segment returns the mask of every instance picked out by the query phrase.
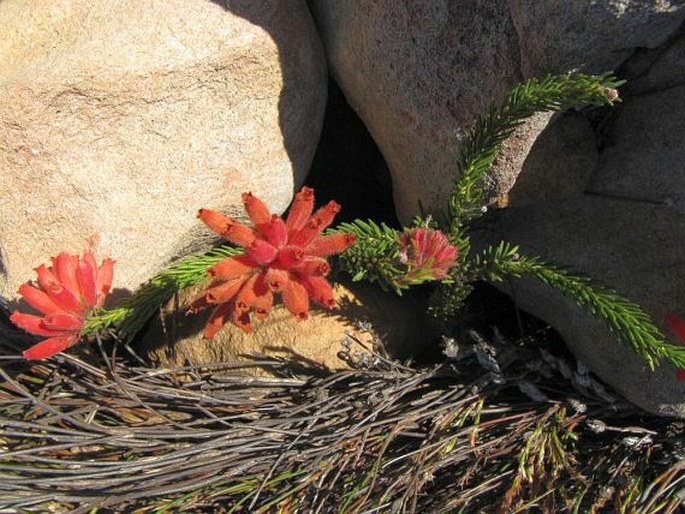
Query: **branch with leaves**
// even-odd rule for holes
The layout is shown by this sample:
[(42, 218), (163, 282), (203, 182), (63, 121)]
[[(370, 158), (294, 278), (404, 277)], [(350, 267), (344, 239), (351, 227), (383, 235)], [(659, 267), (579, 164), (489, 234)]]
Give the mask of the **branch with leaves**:
[(635, 352), (644, 358), (652, 371), (661, 359), (667, 359), (680, 368), (685, 367), (685, 346), (678, 346), (666, 343), (662, 333), (647, 314), (636, 304), (618, 294), (613, 290), (599, 286), (588, 277), (578, 274), (573, 274), (557, 265), (544, 261), (539, 258), (522, 256), (517, 246), (502, 241), (498, 246), (486, 249), (474, 258), (470, 279), (475, 280), (484, 280), (492, 283), (501, 282), (507, 278), (532, 277), (553, 288), (570, 298), (593, 315), (605, 322), (618, 339), (632, 347)]
[[(448, 220), (445, 229), (451, 242), (458, 248), (458, 258), (449, 281), (442, 281), (435, 290), (429, 308), (431, 315), (443, 321), (457, 316), (475, 281), (501, 282), (507, 277), (533, 277), (573, 299), (591, 314), (606, 322), (619, 339), (644, 358), (652, 370), (664, 358), (679, 367), (685, 367), (685, 347), (668, 344), (663, 334), (641, 308), (613, 291), (596, 285), (587, 277), (571, 274), (559, 266), (545, 262), (541, 258), (520, 256), (517, 247), (504, 243), (486, 250), (474, 258), (470, 257), (470, 237), (468, 231), (470, 224), (485, 212), (484, 179), (504, 141), (529, 117), (538, 112), (563, 110), (573, 106), (610, 106), (619, 100), (616, 88), (623, 84), (609, 73), (598, 76), (576, 74), (547, 77), (541, 80), (531, 79), (515, 87), (506, 97), (501, 106), (491, 106), (484, 116), (479, 117), (463, 143), (458, 162), (458, 180), (448, 205)], [(359, 242), (352, 260), (346, 261), (346, 266), (353, 271), (357, 266), (364, 271), (358, 277), (392, 285), (396, 280), (396, 269), (392, 264), (398, 252), (396, 243), (392, 245), (392, 234), (388, 229), (378, 230), (372, 225), (353, 224), (344, 228), (357, 233)]]
[(400, 295), (403, 287), (398, 284), (398, 279), (402, 277), (403, 272), (399, 264), (399, 255), (400, 251), (398, 243), (400, 231), (390, 227), (384, 223), (378, 224), (371, 220), (356, 220), (351, 223), (342, 223), (336, 230), (356, 235), (356, 244), (340, 255), (340, 267), (350, 274), (354, 281), (366, 280), (366, 281), (379, 284), (383, 289), (391, 289)]
[(242, 253), (242, 251), (230, 245), (223, 245), (206, 252), (188, 256), (175, 263), (169, 268), (159, 273), (141, 287), (134, 296), (124, 301), (121, 305), (108, 310), (101, 310), (93, 312), (84, 323), (82, 333), (88, 333), (113, 327), (117, 328), (119, 335), (130, 339), (136, 335), (144, 325), (154, 314), (157, 309), (179, 290), (207, 281), (207, 270), (222, 260)]
[(485, 115), (478, 117), (462, 144), (457, 164), (458, 179), (448, 205), (448, 226), (444, 227), (448, 232), (450, 240), (460, 248), (462, 261), (466, 259), (470, 245), (467, 231), (469, 224), (485, 212), (483, 181), (504, 141), (512, 135), (515, 129), (524, 123), (526, 119), (539, 112), (564, 110), (574, 106), (610, 106), (619, 100), (616, 88), (623, 84), (609, 73), (595, 76), (577, 73), (568, 75), (548, 76), (540, 80), (533, 78), (515, 86), (499, 106), (490, 106)]

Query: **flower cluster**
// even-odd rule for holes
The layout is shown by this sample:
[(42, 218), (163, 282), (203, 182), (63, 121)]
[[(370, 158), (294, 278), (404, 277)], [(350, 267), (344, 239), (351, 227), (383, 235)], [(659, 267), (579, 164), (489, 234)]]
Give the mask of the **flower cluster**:
[[(666, 323), (671, 331), (677, 336), (679, 340), (685, 343), (685, 322), (681, 319), (674, 313), (669, 313), (666, 317)], [(677, 380), (685, 380), (685, 369), (682, 368), (677, 370), (676, 375)]]
[(42, 265), (36, 268), (38, 287), (26, 283), (20, 286), (19, 292), (30, 306), (43, 315), (39, 316), (15, 311), (11, 314), (10, 319), (14, 324), (30, 333), (47, 338), (23, 352), (25, 359), (43, 359), (60, 352), (73, 345), (79, 340), (85, 320), (91, 310), (102, 306), (111, 286), (114, 260), (107, 258), (98, 266), (92, 253), (84, 252), (83, 257), (62, 253), (52, 259), (52, 266)]
[(432, 280), (443, 280), (449, 277), (450, 269), (455, 265), (458, 252), (456, 247), (450, 243), (447, 237), (441, 231), (422, 227), (405, 230), (399, 237), (400, 261), (406, 267), (406, 271), (397, 282), (402, 285), (413, 285)]
[(191, 305), (190, 311), (194, 312), (211, 305), (216, 306), (204, 330), (205, 338), (211, 338), (229, 321), (248, 333), (251, 329), (251, 312), (260, 320), (268, 315), (273, 304), (274, 294), (279, 293), (286, 308), (299, 319), (307, 318), (310, 299), (327, 308), (335, 306), (331, 286), (325, 278), (331, 269), (325, 258), (343, 251), (355, 242), (355, 236), (341, 233), (322, 235), (341, 207), (333, 201), (313, 213), (314, 194), (312, 189), (304, 187), (296, 196), (285, 221), (276, 214), (271, 214), (263, 202), (250, 193), (244, 193), (242, 198), (245, 209), (253, 225), (249, 227), (216, 211), (201, 208), (197, 215), (208, 227), (228, 241), (245, 249), (244, 254), (224, 259), (210, 268), (207, 273), (214, 279), (202, 296)]

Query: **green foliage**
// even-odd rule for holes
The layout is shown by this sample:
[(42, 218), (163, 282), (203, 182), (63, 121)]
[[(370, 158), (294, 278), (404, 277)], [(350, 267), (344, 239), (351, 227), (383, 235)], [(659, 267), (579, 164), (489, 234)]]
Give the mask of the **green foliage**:
[(197, 254), (186, 257), (173, 264), (170, 268), (159, 273), (139, 289), (134, 296), (116, 308), (94, 313), (86, 321), (83, 332), (87, 333), (111, 327), (117, 324), (120, 335), (130, 338), (134, 336), (153, 315), (155, 311), (177, 291), (201, 282), (206, 279), (206, 272), (209, 267), (226, 258), (236, 255), (243, 251), (227, 245), (223, 245), (203, 254)]
[(399, 285), (398, 280), (404, 274), (399, 262), (399, 256), (398, 239), (400, 232), (383, 223), (377, 224), (371, 220), (356, 220), (351, 223), (342, 223), (336, 230), (356, 235), (356, 243), (340, 255), (340, 263), (343, 270), (351, 274), (354, 281), (364, 280), (381, 285), (385, 289), (391, 289), (400, 295), (402, 289), (407, 287)]
[(431, 296), (429, 300), (428, 313), (432, 318), (436, 320), (443, 331), (447, 331), (458, 317), (467, 297), (473, 290), (473, 284), (462, 276), (457, 276), (455, 271), (451, 284), (438, 284)]
[[(547, 495), (555, 495), (563, 485), (555, 483), (562, 477), (568, 478), (562, 473), (566, 470), (570, 470), (578, 465), (572, 451), (573, 443), (578, 437), (568, 427), (569, 421), (564, 407), (550, 410), (537, 424), (534, 429), (526, 434), (525, 443), (519, 452), (517, 469), (511, 484), (504, 497), (501, 505), (502, 511), (511, 511), (515, 500), (521, 501), (520, 497), (525, 484), (529, 490), (528, 493), (535, 497), (537, 505), (550, 503), (551, 497), (544, 500)], [(548, 508), (559, 503), (558, 501), (552, 501)], [(523, 506), (530, 507), (530, 503)]]
[[(365, 280), (379, 284), (383, 289), (392, 290), (401, 296), (402, 290), (431, 281), (435, 281), (435, 270), (428, 265), (424, 268), (402, 263), (400, 259), (400, 237), (402, 232), (392, 228), (383, 223), (377, 224), (371, 220), (356, 220), (351, 223), (343, 223), (334, 231), (339, 231), (354, 234), (357, 242), (340, 255), (341, 268), (352, 275), (354, 281)], [(432, 228), (431, 220), (423, 220), (417, 217), (414, 221), (414, 227)], [(453, 283), (454, 277), (448, 277), (440, 282), (447, 284)]]
[[(576, 74), (547, 77), (541, 80), (531, 79), (515, 87), (499, 106), (491, 106), (484, 116), (479, 117), (463, 142), (457, 165), (458, 179), (448, 205), (446, 229), (450, 240), (459, 250), (458, 260), (450, 280), (438, 285), (431, 299), (429, 313), (444, 325), (457, 316), (475, 280), (498, 282), (507, 277), (533, 277), (572, 298), (591, 314), (605, 321), (620, 340), (629, 345), (653, 368), (662, 359), (667, 359), (680, 367), (685, 367), (685, 348), (667, 344), (662, 333), (640, 307), (619, 295), (615, 291), (594, 285), (589, 278), (569, 273), (560, 267), (535, 258), (518, 256), (517, 247), (504, 243), (487, 250), (473, 259), (470, 255), (470, 239), (468, 231), (470, 223), (485, 212), (484, 178), (502, 144), (525, 119), (538, 112), (562, 110), (574, 106), (610, 106), (619, 99), (615, 88), (623, 83), (607, 73), (599, 76)], [(343, 255), (345, 266), (356, 278), (376, 281), (399, 292), (401, 280), (397, 273), (403, 271), (397, 264), (397, 231), (368, 222), (359, 222), (340, 227), (357, 235), (359, 243)], [(432, 222), (419, 218), (413, 221), (416, 226)]]
[(500, 282), (508, 277), (519, 278), (527, 276), (535, 278), (573, 299), (591, 314), (603, 320), (621, 341), (631, 346), (633, 350), (644, 358), (652, 370), (664, 358), (669, 360), (678, 367), (685, 367), (685, 347), (668, 344), (660, 330), (654, 324), (648, 315), (636, 304), (619, 295), (615, 291), (597, 285), (587, 277), (569, 272), (553, 264), (545, 262), (536, 257), (527, 257), (520, 255), (517, 246), (502, 242), (496, 247), (490, 247), (474, 258), (472, 280), (486, 280), (490, 282)]
[(469, 254), (469, 238), (466, 232), (469, 223), (484, 213), (484, 201), (483, 180), (502, 144), (525, 119), (538, 112), (563, 110), (576, 105), (610, 106), (619, 99), (615, 89), (623, 83), (608, 73), (597, 76), (578, 74), (548, 76), (541, 80), (533, 78), (514, 87), (499, 107), (491, 106), (484, 115), (479, 117), (463, 142), (457, 163), (458, 179), (448, 205), (448, 216), (449, 224), (446, 229), (452, 242), (460, 248), (462, 264)]
[(602, 105), (611, 106), (618, 98), (615, 88), (623, 83), (607, 73), (597, 76), (578, 74), (548, 76), (541, 80), (533, 78), (514, 87), (499, 107), (491, 106), (484, 116), (479, 117), (463, 142), (457, 164), (459, 176), (455, 189), (449, 203), (450, 234), (455, 235), (461, 227), (482, 214), (483, 200), (483, 180), (502, 144), (525, 119), (538, 112), (563, 110), (576, 105)]

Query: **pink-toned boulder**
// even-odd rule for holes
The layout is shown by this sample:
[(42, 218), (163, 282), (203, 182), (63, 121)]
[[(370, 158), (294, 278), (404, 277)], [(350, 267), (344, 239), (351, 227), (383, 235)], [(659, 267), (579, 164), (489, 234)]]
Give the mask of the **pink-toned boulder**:
[[(579, 70), (596, 72), (614, 69), (637, 47), (655, 47), (675, 31), (685, 16), (685, 4), (658, 0), (593, 1), (585, 0), (542, 2), (538, 0), (497, 0), (486, 2), (447, 0), (378, 1), (346, 0), (313, 0), (312, 5), (332, 72), (352, 106), (366, 125), (387, 161), (392, 176), (396, 206), (400, 219), (406, 222), (419, 212), (439, 213), (444, 211), (456, 178), (456, 164), (460, 143), (477, 115), (481, 114), (489, 103), (501, 100), (514, 84), (528, 77)], [(538, 118), (537, 125), (521, 135), (520, 144), (510, 146), (501, 162), (514, 164), (495, 173), (489, 185), (493, 198), (502, 197), (515, 181), (525, 154), (545, 125)]]
[(114, 288), (131, 291), (176, 257), (209, 246), (208, 233), (194, 216), (201, 206), (241, 214), (240, 193), (251, 190), (276, 211), (283, 211), (303, 181), (318, 141), (326, 99), (326, 70), (320, 43), (304, 0), (293, 0), (286, 10), (277, 2), (233, 1), (225, 4), (203, 0), (112, 2), (101, 0), (3, 0), (0, 4), (0, 190), (0, 300), (13, 300), (18, 285), (32, 277), (32, 269), (60, 251), (78, 252), (87, 247), (117, 260)]

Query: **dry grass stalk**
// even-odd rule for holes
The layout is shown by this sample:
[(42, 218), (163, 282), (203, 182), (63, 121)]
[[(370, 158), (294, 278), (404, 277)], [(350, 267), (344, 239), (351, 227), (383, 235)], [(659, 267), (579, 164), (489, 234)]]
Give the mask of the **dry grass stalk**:
[(638, 413), (628, 407), (611, 403), (559, 376), (553, 358), (509, 344), (490, 352), (498, 368), (484, 371), (476, 359), (483, 340), (459, 359), (417, 370), (391, 361), (380, 352), (357, 351), (356, 342), (346, 341), (345, 353), (360, 369), (323, 376), (306, 370), (295, 377), (286, 362), (256, 360), (253, 364), (277, 370), (283, 378), (269, 379), (240, 376), (241, 363), (172, 370), (151, 369), (123, 358), (102, 356), (97, 366), (67, 354), (33, 367), (8, 359), (0, 369), (0, 504), (2, 512), (69, 510), (76, 512), (145, 512), (222, 510), (228, 512), (495, 512), (561, 511), (677, 512), (679, 501), (675, 493), (685, 485), (670, 431), (682, 430), (682, 424), (645, 418), (641, 427), (625, 428)]

